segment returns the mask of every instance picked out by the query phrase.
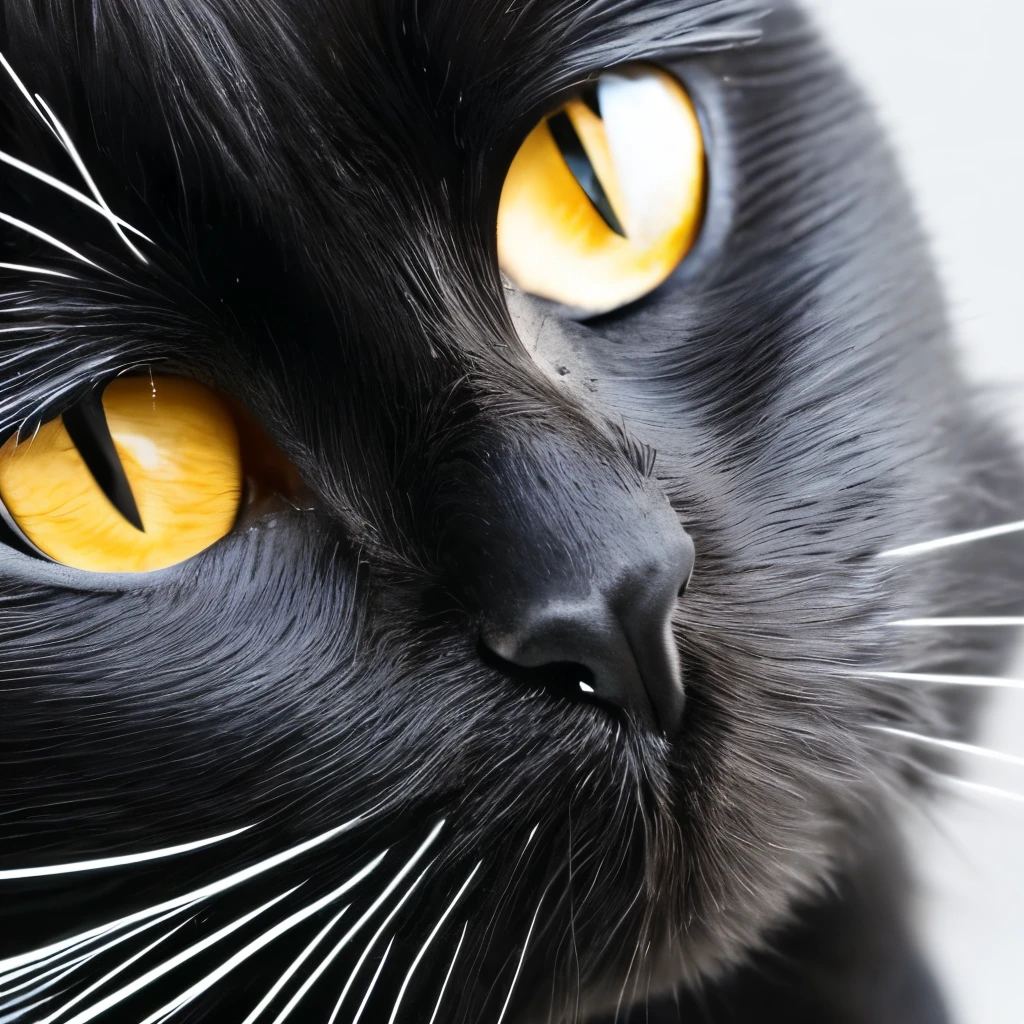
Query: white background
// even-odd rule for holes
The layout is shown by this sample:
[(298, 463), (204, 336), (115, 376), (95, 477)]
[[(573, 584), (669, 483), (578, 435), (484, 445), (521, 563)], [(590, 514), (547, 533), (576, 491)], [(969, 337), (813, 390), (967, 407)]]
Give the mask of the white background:
[[(992, 404), (1003, 412), (1024, 440), (1024, 12), (1022, 0), (806, 0), (874, 101), (900, 152), (945, 279), (968, 373), (986, 388)], [(922, 828), (922, 930), (950, 997), (958, 1024), (1024, 1024), (1024, 805), (973, 795), (954, 799), (939, 809), (933, 824)], [(1024, 756), (1024, 690), (1003, 692), (992, 705), (984, 744)], [(1024, 793), (1024, 770), (997, 768), (978, 759), (963, 760), (973, 779)], [(1013, 674), (1024, 679), (1024, 658)]]

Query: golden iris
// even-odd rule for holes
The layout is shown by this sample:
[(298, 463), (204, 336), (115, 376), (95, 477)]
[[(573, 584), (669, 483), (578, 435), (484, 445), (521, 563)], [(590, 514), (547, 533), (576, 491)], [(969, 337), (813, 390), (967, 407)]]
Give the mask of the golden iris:
[(595, 84), (543, 119), (526, 138), (509, 168), (500, 200), (497, 229), (500, 268), (524, 291), (591, 313), (605, 312), (642, 297), (663, 282), (692, 248), (703, 219), (706, 188), (705, 149), (700, 125), (691, 99), (676, 78), (656, 68), (632, 67), (604, 73)]
[(136, 528), (111, 502), (93, 476), (60, 417), (43, 424), (35, 434), (19, 442), (13, 436), (0, 449), (0, 498), (14, 523), (38, 550), (56, 561), (78, 569), (101, 572), (141, 572), (163, 568), (184, 561), (218, 541), (234, 527), (242, 500), (243, 471), (238, 428), (225, 401), (197, 382), (171, 377), (134, 377), (114, 379), (103, 392), (102, 405), (110, 435), (135, 501), (143, 529)]

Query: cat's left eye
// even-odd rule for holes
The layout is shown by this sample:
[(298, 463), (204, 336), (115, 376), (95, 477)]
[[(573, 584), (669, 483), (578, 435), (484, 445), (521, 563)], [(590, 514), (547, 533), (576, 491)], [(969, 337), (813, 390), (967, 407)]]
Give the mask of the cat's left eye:
[(24, 438), (10, 437), (0, 450), (0, 497), (5, 518), (27, 543), (52, 560), (81, 570), (105, 572), (142, 572), (166, 567), (190, 558), (226, 535), (234, 527), (243, 499), (242, 437), (228, 401), (200, 384), (176, 377), (121, 377)]
[(692, 248), (703, 220), (706, 188), (705, 146), (695, 107), (681, 83), (663, 70), (642, 65), (609, 71), (540, 122), (522, 144), (507, 173), (500, 200), (497, 230), (500, 269), (522, 290), (590, 314), (609, 311), (644, 296), (666, 280)]

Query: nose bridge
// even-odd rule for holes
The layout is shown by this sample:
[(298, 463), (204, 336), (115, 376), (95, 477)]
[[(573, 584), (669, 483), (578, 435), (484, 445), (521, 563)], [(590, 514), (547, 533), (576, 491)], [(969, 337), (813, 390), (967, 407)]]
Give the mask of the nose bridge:
[(576, 665), (580, 670), (581, 691), (626, 711), (646, 725), (672, 735), (679, 727), (684, 702), (681, 672), (671, 624), (673, 611), (693, 567), (693, 545), (664, 494), (609, 445), (581, 443), (581, 438), (536, 430), (491, 445), (484, 430), (476, 439), (477, 454), (454, 475), (458, 499), (452, 499), (445, 546), (455, 585), (479, 622), (481, 641), (498, 659), (520, 669), (538, 670), (551, 665)]

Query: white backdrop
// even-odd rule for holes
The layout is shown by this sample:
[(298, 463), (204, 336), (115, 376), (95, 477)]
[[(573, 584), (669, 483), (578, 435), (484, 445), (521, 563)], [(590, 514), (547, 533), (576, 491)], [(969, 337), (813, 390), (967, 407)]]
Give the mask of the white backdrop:
[[(984, 386), (1024, 440), (1024, 86), (1022, 82), (1024, 3), (1012, 0), (806, 0), (871, 97), (892, 134), (913, 187), (946, 282), (968, 372)], [(958, 1024), (1022, 1024), (1024, 1020), (1024, 804), (972, 796), (950, 801), (922, 831), (922, 929), (950, 996)], [(1024, 756), (1024, 691), (1007, 691), (992, 704), (984, 744)], [(976, 760), (965, 764), (976, 780), (1024, 793), (1024, 769), (1000, 769)], [(1014, 674), (1024, 679), (1024, 658)]]

